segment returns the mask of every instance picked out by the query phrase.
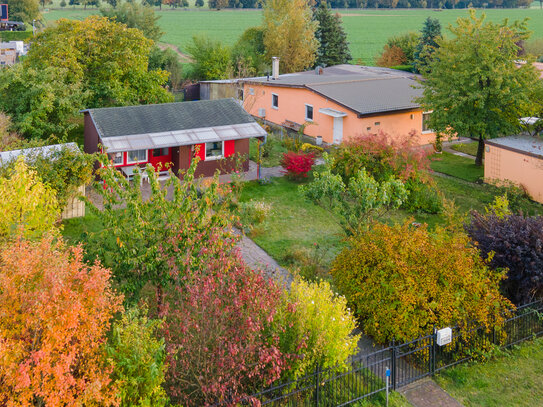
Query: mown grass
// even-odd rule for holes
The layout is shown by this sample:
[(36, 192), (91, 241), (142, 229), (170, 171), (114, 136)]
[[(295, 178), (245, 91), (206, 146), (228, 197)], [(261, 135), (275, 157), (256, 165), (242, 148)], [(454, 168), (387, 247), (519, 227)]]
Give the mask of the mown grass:
[(464, 153), (475, 157), (477, 153), (478, 146), (478, 142), (471, 142), (469, 143), (464, 143), (454, 144), (450, 146), (450, 148), (456, 151)]
[[(457, 18), (468, 16), (468, 10), (444, 10), (439, 12), (428, 9), (397, 9), (393, 10), (345, 9), (337, 9), (342, 16), (354, 63), (373, 65), (375, 56), (379, 54), (389, 37), (409, 31), (420, 31), (424, 21), (427, 17), (437, 18), (444, 28), (455, 23)], [(161, 42), (177, 45), (184, 53), (194, 34), (205, 34), (213, 39), (222, 41), (232, 47), (245, 29), (262, 24), (262, 10), (223, 10), (219, 11), (203, 8), (199, 10), (191, 9), (177, 9), (171, 10), (165, 7), (162, 11), (156, 11), (160, 17), (159, 24), (165, 33)], [(501, 21), (507, 17), (512, 21), (529, 18), (529, 27), (533, 32), (532, 38), (543, 38), (543, 10), (533, 8), (529, 9), (489, 9), (484, 11), (490, 21)], [(92, 14), (99, 14), (98, 9), (67, 8), (63, 9), (51, 9), (43, 14), (44, 21), (50, 22), (60, 18), (81, 19)]]
[(430, 166), (432, 170), (462, 179), (471, 182), (475, 182), (483, 178), (484, 174), (484, 170), (482, 166), (476, 166), (474, 159), (455, 155), (447, 152), (444, 152), (440, 154), (434, 154), (431, 158), (431, 162)]
[[(283, 154), (288, 151), (284, 144), (281, 141), (278, 136), (274, 135), (268, 135), (267, 141), (267, 145), (262, 148), (262, 151), (267, 151), (267, 154), (261, 156), (263, 167), (274, 167), (280, 165)], [(250, 139), (250, 150), (249, 157), (251, 160), (256, 162), (258, 154), (258, 141), (255, 139)]]
[(485, 363), (471, 363), (443, 371), (436, 379), (441, 386), (462, 404), (467, 407), (499, 407), (503, 406), (514, 407), (543, 406), (543, 339), (539, 339), (530, 343), (524, 344), (517, 348), (492, 359)]

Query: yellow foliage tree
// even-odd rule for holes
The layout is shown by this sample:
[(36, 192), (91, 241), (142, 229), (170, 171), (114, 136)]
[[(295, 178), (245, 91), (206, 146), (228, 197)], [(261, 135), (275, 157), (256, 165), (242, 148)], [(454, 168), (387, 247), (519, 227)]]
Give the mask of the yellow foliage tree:
[(2, 215), (0, 219), (0, 242), (5, 240), (17, 230), (22, 229), (22, 235), (26, 238), (33, 238), (40, 237), (44, 232), (56, 230), (55, 224), (61, 214), (54, 191), (48, 186), (43, 184), (34, 171), (28, 168), (23, 157), (19, 157), (8, 178), (0, 178), (0, 211)]
[(264, 7), (264, 43), (268, 60), (275, 56), (280, 58), (281, 72), (286, 73), (300, 71), (312, 66), (315, 60), (318, 43), (315, 37), (315, 31), (317, 27), (317, 22), (313, 20), (309, 0), (267, 0)]

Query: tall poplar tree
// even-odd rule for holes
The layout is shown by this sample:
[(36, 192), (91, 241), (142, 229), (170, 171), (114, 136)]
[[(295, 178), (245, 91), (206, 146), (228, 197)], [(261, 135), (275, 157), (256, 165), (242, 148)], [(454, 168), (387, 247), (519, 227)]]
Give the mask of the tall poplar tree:
[(269, 61), (275, 56), (280, 58), (281, 73), (289, 73), (303, 70), (314, 65), (318, 43), (315, 37), (315, 31), (318, 23), (312, 19), (312, 13), (308, 0), (267, 0), (264, 6), (264, 43), (266, 50), (266, 56)]
[(348, 63), (352, 58), (348, 47), (347, 36), (342, 26), (341, 18), (337, 12), (334, 16), (328, 7), (327, 3), (323, 1), (315, 10), (313, 16), (314, 20), (318, 22), (318, 26), (315, 33), (315, 37), (319, 43), (315, 64), (317, 66), (329, 66)]
[(473, 10), (468, 18), (458, 18), (457, 26), (449, 28), (454, 37), (449, 40), (437, 41), (441, 46), (435, 53), (429, 69), (424, 73), (423, 96), (418, 100), (424, 110), (433, 111), (429, 118), (429, 127), (435, 130), (437, 134), (465, 136), (478, 138), (479, 142), (475, 165), (481, 165), (485, 139), (511, 134), (519, 130), (519, 118), (530, 112), (535, 89), (542, 86), (535, 69), (530, 61), (518, 68), (515, 63), (519, 49), (518, 42), (529, 37), (527, 29), (527, 19), (521, 22), (517, 21), (511, 24), (506, 19), (502, 23), (486, 22), (484, 13), (480, 19)]

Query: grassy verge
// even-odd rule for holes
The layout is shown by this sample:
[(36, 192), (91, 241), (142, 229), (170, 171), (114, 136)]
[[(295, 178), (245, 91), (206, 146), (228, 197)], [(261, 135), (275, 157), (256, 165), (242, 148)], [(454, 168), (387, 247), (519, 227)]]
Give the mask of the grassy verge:
[(475, 406), (479, 407), (502, 406), (514, 407), (529, 406), (543, 406), (543, 340), (539, 339), (531, 343), (523, 345), (485, 363), (473, 363), (446, 370), (436, 378), (438, 383), (455, 398), (466, 407)]
[(474, 159), (458, 156), (444, 151), (442, 154), (434, 154), (431, 158), (431, 162), (430, 166), (432, 170), (462, 179), (467, 181), (474, 182), (483, 178), (484, 174), (484, 169), (475, 165)]
[(478, 146), (478, 142), (470, 142), (472, 143), (467, 143), (451, 144), (450, 148), (456, 151), (464, 153), (475, 157), (477, 153)]

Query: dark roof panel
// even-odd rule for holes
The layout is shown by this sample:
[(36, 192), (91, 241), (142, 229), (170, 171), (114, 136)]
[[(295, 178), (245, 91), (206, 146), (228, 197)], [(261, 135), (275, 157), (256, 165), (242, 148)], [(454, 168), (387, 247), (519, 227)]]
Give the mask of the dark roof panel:
[(90, 114), (96, 126), (101, 138), (114, 137), (141, 134), (149, 134), (201, 128), (224, 126), (247, 123), (253, 123), (254, 119), (233, 99), (223, 99), (219, 100), (213, 100), (173, 103), (148, 105), (91, 109), (87, 110)]

